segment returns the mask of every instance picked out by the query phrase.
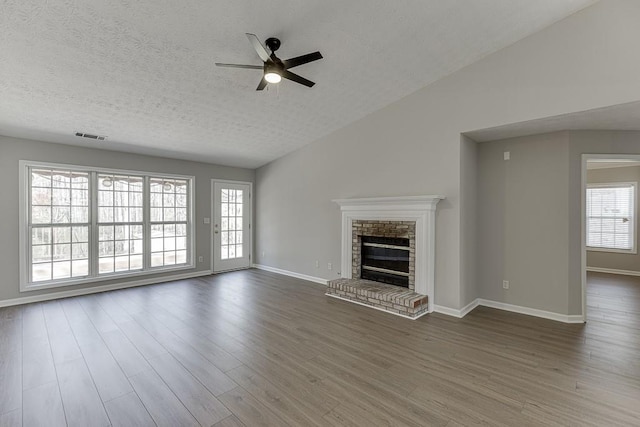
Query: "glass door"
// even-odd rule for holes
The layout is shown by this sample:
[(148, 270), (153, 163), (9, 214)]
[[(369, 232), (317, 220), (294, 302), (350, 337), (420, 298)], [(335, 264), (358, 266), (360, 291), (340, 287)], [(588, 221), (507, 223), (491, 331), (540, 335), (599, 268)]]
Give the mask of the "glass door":
[(251, 235), (251, 205), (250, 184), (246, 183), (218, 181), (214, 181), (213, 192), (214, 215), (212, 228), (213, 232), (213, 271), (217, 272), (250, 267), (251, 261), (250, 255), (251, 247), (250, 243)]

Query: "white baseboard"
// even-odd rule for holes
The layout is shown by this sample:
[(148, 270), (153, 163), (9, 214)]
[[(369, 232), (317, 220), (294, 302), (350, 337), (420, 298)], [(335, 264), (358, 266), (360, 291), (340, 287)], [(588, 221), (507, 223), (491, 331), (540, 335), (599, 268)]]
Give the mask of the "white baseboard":
[(588, 267), (585, 269), (589, 272), (593, 272), (613, 274), (633, 276), (640, 276), (640, 271), (623, 270), (615, 269), (604, 268), (594, 267)]
[(294, 272), (273, 267), (264, 265), (256, 264), (251, 265), (255, 268), (267, 271), (284, 275), (301, 279), (325, 285), (326, 287), (328, 280), (326, 279), (316, 277)]
[(351, 303), (357, 304), (365, 307), (374, 309), (385, 313), (394, 315), (405, 318), (411, 320), (415, 320), (429, 313), (425, 311), (425, 312), (415, 317), (410, 317), (406, 315), (398, 313), (391, 312), (386, 310), (357, 301), (352, 300), (348, 299), (332, 294), (325, 294), (326, 296), (334, 298), (345, 301)]
[(506, 303), (483, 299), (478, 299), (478, 305), (502, 310), (538, 317), (557, 321), (567, 323), (584, 323), (583, 316), (581, 315), (568, 315), (537, 309), (521, 306)]
[(455, 309), (443, 306), (435, 305), (434, 310), (435, 312), (459, 318), (466, 316), (471, 311), (478, 306), (483, 306), (542, 318), (553, 320), (565, 323), (584, 323), (583, 315), (567, 315), (526, 307), (478, 298), (461, 309)]
[(450, 308), (445, 306), (435, 305), (434, 303), (433, 312), (439, 313), (458, 318), (462, 318), (461, 310)]
[(461, 309), (454, 309), (446, 306), (434, 305), (434, 312), (440, 313), (458, 318), (461, 318), (465, 316), (475, 308), (478, 306), (479, 301), (480, 300), (476, 299), (471, 302)]
[(0, 300), (0, 307), (5, 307), (9, 306), (26, 304), (76, 296), (85, 295), (113, 290), (122, 289), (166, 282), (204, 276), (213, 274), (209, 269), (205, 271), (201, 271), (164, 276), (117, 283), (107, 285), (50, 293), (26, 297), (22, 297), (5, 300)]
[(464, 317), (479, 305), (479, 299), (475, 299), (468, 304), (460, 310), (461, 314), (460, 318), (461, 317)]

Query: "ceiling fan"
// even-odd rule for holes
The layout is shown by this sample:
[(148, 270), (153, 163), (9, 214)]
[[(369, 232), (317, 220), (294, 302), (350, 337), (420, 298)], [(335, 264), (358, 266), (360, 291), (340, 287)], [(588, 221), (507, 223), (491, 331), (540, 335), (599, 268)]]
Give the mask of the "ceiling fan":
[(288, 69), (301, 65), (324, 58), (319, 51), (296, 57), (285, 60), (279, 59), (275, 53), (279, 48), (281, 44), (279, 39), (271, 37), (264, 42), (271, 52), (271, 54), (269, 54), (256, 35), (247, 32), (246, 35), (264, 64), (262, 66), (237, 64), (215, 63), (216, 66), (223, 67), (253, 69), (263, 69), (263, 76), (256, 90), (262, 90), (266, 87), (267, 83), (278, 83), (284, 78), (309, 87), (313, 87), (315, 83), (296, 74)]

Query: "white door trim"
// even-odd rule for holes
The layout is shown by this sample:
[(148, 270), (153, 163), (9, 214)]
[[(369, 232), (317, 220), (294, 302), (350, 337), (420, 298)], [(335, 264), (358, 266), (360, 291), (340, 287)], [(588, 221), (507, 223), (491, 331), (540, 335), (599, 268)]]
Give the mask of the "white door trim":
[(249, 186), (249, 240), (248, 244), (249, 248), (249, 267), (251, 266), (254, 258), (253, 255), (253, 235), (254, 231), (253, 224), (253, 208), (254, 204), (253, 191), (253, 182), (245, 181), (239, 181), (219, 179), (212, 179), (210, 186), (210, 231), (209, 235), (210, 249), (210, 264), (213, 274), (217, 273), (214, 266), (215, 254), (214, 229), (213, 225), (215, 218), (215, 199), (214, 195), (215, 189), (215, 184), (217, 183), (240, 184)]

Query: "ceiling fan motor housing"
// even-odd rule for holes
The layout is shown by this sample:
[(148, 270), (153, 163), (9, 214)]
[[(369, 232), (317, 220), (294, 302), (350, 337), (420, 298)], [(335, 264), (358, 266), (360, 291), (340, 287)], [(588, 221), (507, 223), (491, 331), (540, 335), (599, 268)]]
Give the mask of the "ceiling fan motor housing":
[(265, 41), (265, 45), (273, 52), (277, 51), (280, 47), (281, 43), (279, 39), (274, 37), (270, 37)]

